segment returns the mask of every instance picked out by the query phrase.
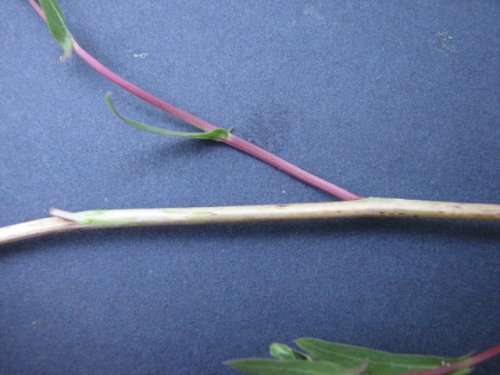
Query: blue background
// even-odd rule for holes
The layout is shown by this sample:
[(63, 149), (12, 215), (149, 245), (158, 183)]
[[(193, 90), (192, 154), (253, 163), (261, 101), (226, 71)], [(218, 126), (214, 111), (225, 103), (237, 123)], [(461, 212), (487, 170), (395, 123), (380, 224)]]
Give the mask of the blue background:
[[(301, 223), (114, 230), (60, 235), (2, 246), (0, 256), (0, 373), (5, 374), (197, 374), (233, 374), (221, 363), (227, 359), (266, 355), (272, 341), (290, 343), (298, 337), (309, 336), (392, 351), (455, 356), (488, 348), (499, 342), (499, 233), (497, 223), (362, 219)], [(60, 1), (73, 33), (81, 45), (122, 76), (161, 97), (220, 126), (234, 128), (234, 132), (304, 168), (361, 195), (439, 200), (498, 203), (500, 27), (498, 1), (135, 1)], [(179, 130), (191, 129), (111, 84), (77, 57), (60, 64), (61, 50), (26, 0), (2, 1), (4, 19), (0, 24), (0, 226), (47, 216), (50, 206), (74, 211), (102, 208), (163, 207), (256, 204), (329, 201), (333, 198), (223, 144), (155, 136), (127, 127), (113, 117), (103, 103), (104, 92), (112, 90), (117, 106), (131, 118)], [(494, 360), (480, 366), (477, 374), (492, 374), (500, 361)]]

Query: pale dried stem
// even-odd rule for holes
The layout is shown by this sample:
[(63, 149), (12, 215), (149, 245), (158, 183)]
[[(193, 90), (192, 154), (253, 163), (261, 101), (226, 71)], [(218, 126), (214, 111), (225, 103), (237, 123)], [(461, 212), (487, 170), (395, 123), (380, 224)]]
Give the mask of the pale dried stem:
[(361, 200), (337, 202), (243, 206), (174, 208), (134, 209), (102, 210), (75, 212), (69, 212), (56, 209), (51, 210), (52, 217), (17, 224), (0, 228), (0, 245), (31, 238), (39, 237), (51, 234), (87, 229), (151, 226), (218, 224), (242, 223), (274, 221), (311, 220), (344, 218), (379, 217), (421, 218), (457, 220), (479, 220), (500, 221), (500, 204), (479, 204), (380, 198), (366, 198)]

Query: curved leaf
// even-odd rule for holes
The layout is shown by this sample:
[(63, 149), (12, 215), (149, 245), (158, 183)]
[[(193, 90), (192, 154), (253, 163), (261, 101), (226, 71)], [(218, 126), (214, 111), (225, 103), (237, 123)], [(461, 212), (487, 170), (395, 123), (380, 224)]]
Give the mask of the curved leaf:
[(133, 120), (127, 118), (119, 113), (116, 109), (111, 98), (111, 93), (106, 93), (104, 98), (106, 103), (114, 115), (124, 122), (140, 130), (162, 135), (163, 135), (192, 138), (199, 139), (216, 140), (227, 139), (230, 133), (229, 130), (218, 128), (208, 132), (181, 132), (169, 130), (137, 122)]
[(67, 26), (65, 17), (56, 0), (40, 0), (39, 3), (44, 12), (49, 29), (54, 38), (60, 45), (63, 49), (64, 53), (60, 60), (64, 60), (71, 55), (73, 48), (73, 38)]

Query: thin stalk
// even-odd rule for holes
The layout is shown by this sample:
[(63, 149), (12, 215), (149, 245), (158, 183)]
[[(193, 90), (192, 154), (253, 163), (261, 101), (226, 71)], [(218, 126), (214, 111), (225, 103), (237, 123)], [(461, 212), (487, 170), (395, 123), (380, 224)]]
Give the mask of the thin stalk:
[[(328, 193), (342, 200), (354, 200), (361, 199), (361, 197), (310, 173), (279, 157), (243, 139), (231, 134), (228, 138), (220, 141), (267, 163), (284, 172), (310, 185)], [(85, 50), (74, 40), (73, 46), (75, 53), (81, 57), (86, 63), (102, 75), (127, 91), (145, 101), (161, 109), (175, 117), (205, 131), (211, 131), (218, 127), (165, 101), (156, 97), (121, 77), (117, 74), (105, 66)], [(45, 19), (43, 11), (35, 0), (28, 0), (31, 5), (43, 19)]]
[(244, 223), (274, 221), (312, 220), (369, 217), (399, 217), (464, 220), (481, 220), (500, 221), (500, 204), (478, 204), (379, 198), (366, 198), (361, 200), (338, 202), (267, 205), (212, 207), (174, 208), (99, 210), (76, 212), (69, 212), (53, 208), (50, 212), (53, 217), (26, 222), (0, 228), (0, 245), (26, 239), (64, 232), (86, 229), (93, 229), (127, 227), (217, 224)]

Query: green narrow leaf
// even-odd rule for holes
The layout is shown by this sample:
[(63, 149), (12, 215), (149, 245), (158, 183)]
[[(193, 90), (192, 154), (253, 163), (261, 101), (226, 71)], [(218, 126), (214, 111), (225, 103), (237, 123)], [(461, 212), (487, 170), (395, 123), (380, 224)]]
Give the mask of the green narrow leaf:
[(67, 26), (65, 17), (56, 0), (40, 0), (39, 3), (44, 12), (49, 29), (54, 38), (60, 45), (63, 49), (64, 53), (60, 60), (64, 60), (70, 56), (73, 49), (73, 38)]
[(359, 375), (362, 369), (347, 369), (334, 363), (323, 361), (308, 361), (286, 360), (258, 359), (243, 359), (239, 360), (234, 360), (225, 362), (226, 365), (235, 369), (254, 375)]
[[(400, 354), (385, 352), (356, 346), (334, 343), (322, 340), (311, 338), (303, 338), (296, 340), (296, 344), (310, 355), (313, 360), (328, 361), (334, 362), (345, 367), (354, 367), (362, 361), (367, 359), (367, 365), (366, 372), (373, 375), (398, 374), (409, 372), (421, 371), (446, 365), (455, 363), (467, 357), (455, 358), (450, 358), (431, 356)], [(455, 371), (450, 374), (458, 375), (464, 373)]]
[(270, 352), (271, 356), (279, 359), (288, 360), (308, 360), (308, 357), (302, 353), (293, 349), (287, 345), (279, 343), (272, 343), (270, 347)]
[(111, 98), (111, 93), (106, 93), (104, 97), (106, 103), (114, 115), (124, 122), (140, 130), (162, 135), (163, 135), (192, 138), (199, 139), (216, 140), (227, 139), (230, 133), (227, 129), (218, 128), (208, 132), (183, 132), (173, 131), (137, 122), (133, 120), (127, 118), (120, 114), (116, 109)]

